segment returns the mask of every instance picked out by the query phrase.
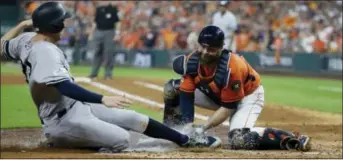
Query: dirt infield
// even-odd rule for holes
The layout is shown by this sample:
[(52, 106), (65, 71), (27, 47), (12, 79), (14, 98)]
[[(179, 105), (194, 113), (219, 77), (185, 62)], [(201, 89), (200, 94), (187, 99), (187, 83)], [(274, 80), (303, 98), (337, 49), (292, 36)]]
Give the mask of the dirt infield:
[[(93, 151), (87, 150), (55, 149), (47, 148), (44, 142), (45, 139), (42, 134), (40, 129), (35, 128), (29, 129), (11, 129), (1, 130), (1, 158), (342, 158), (342, 116), (335, 114), (325, 113), (291, 107), (266, 105), (262, 113), (257, 122), (257, 126), (275, 127), (295, 131), (299, 131), (304, 134), (308, 134), (313, 138), (312, 143), (313, 151), (304, 153), (295, 151), (236, 151), (223, 148), (213, 151), (205, 149), (182, 149), (178, 148), (172, 143), (161, 140), (155, 140), (149, 139), (136, 133), (132, 133), (132, 147), (126, 152), (114, 154), (97, 153)], [(134, 84), (134, 80), (129, 78), (115, 78), (115, 80), (108, 81), (98, 80), (100, 82), (118, 89), (162, 103), (162, 96), (161, 92), (145, 88)], [(8, 84), (22, 84), (25, 83), (22, 76), (7, 76), (1, 75), (1, 85)], [(208, 133), (219, 135), (226, 144), (227, 140), (227, 127), (221, 126)], [(210, 115), (212, 111), (196, 108), (196, 112), (205, 115)], [(162, 85), (163, 81), (144, 80), (147, 82)], [(140, 104), (144, 107), (153, 108), (144, 104)], [(155, 110), (161, 110), (156, 107)]]
[(1, 75), (1, 83), (2, 85), (5, 84), (9, 85), (14, 84), (24, 84), (26, 83), (24, 77), (25, 76), (11, 75)]

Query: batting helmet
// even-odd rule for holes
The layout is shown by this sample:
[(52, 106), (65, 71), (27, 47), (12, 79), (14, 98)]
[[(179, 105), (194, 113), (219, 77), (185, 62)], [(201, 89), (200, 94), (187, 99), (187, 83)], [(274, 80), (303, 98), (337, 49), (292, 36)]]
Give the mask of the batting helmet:
[(218, 47), (218, 48), (223, 46), (224, 44), (224, 33), (219, 27), (210, 25), (202, 29), (202, 30), (199, 35), (198, 39), (198, 43), (202, 45), (213, 47)]
[(41, 5), (33, 12), (32, 16), (33, 26), (38, 29), (38, 32), (47, 33), (58, 33), (62, 31), (64, 27), (64, 20), (71, 17), (70, 13), (66, 11), (62, 4), (61, 4), (57, 2), (48, 2)]

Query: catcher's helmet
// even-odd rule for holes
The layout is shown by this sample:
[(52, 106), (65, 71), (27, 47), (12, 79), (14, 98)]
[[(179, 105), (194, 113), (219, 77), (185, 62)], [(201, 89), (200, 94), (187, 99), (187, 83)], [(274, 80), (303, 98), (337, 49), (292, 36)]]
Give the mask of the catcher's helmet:
[(199, 44), (211, 47), (218, 47), (218, 48), (223, 46), (224, 44), (224, 33), (219, 27), (210, 25), (202, 29), (202, 30), (199, 35), (198, 40), (198, 42)]
[(62, 4), (61, 4), (57, 2), (48, 2), (41, 5), (33, 12), (32, 16), (33, 26), (38, 29), (38, 32), (47, 33), (58, 33), (62, 31), (64, 27), (64, 20), (71, 17), (70, 13), (66, 11)]

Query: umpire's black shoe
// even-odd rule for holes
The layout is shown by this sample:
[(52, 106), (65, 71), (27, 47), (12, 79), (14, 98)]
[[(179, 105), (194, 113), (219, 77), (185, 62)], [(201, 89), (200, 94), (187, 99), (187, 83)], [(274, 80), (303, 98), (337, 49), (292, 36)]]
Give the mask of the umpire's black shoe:
[(97, 78), (97, 76), (93, 76), (91, 75), (87, 77), (90, 78), (91, 80), (95, 80), (93, 79)]

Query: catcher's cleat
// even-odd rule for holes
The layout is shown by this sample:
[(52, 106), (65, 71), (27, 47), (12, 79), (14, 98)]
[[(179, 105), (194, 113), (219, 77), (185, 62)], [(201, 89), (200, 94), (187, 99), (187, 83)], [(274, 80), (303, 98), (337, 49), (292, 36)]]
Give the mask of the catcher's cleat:
[(188, 142), (181, 146), (186, 147), (201, 147), (216, 148), (220, 147), (222, 143), (219, 137), (211, 136), (190, 136)]

